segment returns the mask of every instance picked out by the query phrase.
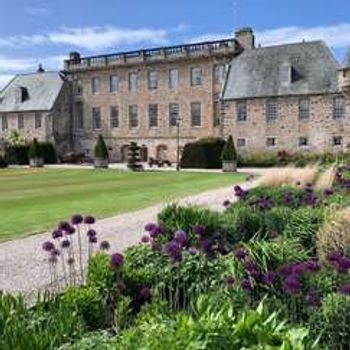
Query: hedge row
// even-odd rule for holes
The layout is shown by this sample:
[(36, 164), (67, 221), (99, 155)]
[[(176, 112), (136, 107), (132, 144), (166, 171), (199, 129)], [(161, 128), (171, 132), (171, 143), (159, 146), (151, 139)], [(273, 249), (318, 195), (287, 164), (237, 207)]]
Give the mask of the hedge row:
[[(14, 146), (8, 146), (5, 151), (5, 159), (8, 164), (23, 165), (29, 165), (29, 158), (28, 154), (30, 145), (16, 145)], [(40, 143), (41, 151), (43, 155), (45, 165), (46, 164), (54, 164), (57, 162), (57, 158), (55, 149), (52, 143), (46, 142), (44, 143)]]

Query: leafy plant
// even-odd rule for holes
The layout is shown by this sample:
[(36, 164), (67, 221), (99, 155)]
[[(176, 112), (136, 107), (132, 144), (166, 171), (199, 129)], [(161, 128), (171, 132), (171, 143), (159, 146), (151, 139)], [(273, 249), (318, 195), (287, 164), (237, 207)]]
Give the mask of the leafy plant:
[(31, 159), (32, 158), (41, 158), (43, 154), (42, 151), (41, 147), (36, 138), (34, 138), (32, 143), (30, 145), (28, 153), (28, 157)]
[(237, 154), (232, 136), (230, 135), (224, 147), (221, 155), (221, 159), (224, 161), (237, 161)]
[(101, 134), (98, 137), (98, 139), (94, 149), (94, 154), (96, 158), (108, 159), (108, 150), (103, 137)]

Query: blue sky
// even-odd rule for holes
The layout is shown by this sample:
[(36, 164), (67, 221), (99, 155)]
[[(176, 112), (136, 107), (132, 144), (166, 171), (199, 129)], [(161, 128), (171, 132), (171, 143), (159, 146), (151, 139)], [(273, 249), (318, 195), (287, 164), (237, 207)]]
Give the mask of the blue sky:
[(255, 31), (258, 44), (267, 45), (305, 40), (324, 39), (331, 47), (339, 61), (343, 58), (346, 47), (350, 46), (350, 0), (295, 0), (291, 1), (281, 0), (178, 0), (174, 1), (158, 0), (32, 0), (0, 0), (1, 9), (0, 16), (0, 87), (16, 73), (29, 72), (35, 70), (40, 61), (49, 70), (62, 68), (62, 61), (69, 51), (78, 50), (84, 55), (88, 55), (166, 45), (200, 40), (221, 38), (231, 36), (234, 29), (243, 26), (251, 26)]

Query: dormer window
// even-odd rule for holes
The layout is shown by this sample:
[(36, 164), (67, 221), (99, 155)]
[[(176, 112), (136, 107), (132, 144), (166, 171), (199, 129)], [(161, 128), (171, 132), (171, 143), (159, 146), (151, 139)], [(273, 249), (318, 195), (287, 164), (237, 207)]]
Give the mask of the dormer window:
[(282, 85), (289, 85), (291, 82), (292, 84), (292, 66), (289, 64), (282, 64), (280, 67), (279, 74), (279, 78)]
[(18, 103), (22, 103), (29, 99), (29, 95), (28, 90), (26, 87), (20, 86), (16, 88), (16, 102)]

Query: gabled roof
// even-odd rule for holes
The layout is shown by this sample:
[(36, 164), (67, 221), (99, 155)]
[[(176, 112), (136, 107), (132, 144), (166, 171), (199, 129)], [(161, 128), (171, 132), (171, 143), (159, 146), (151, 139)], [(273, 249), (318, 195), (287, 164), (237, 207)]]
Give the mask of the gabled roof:
[(229, 73), (223, 93), (223, 100), (263, 97), (274, 97), (290, 95), (295, 95), (329, 93), (337, 92), (338, 88), (337, 71), (338, 65), (330, 50), (323, 41), (314, 41), (312, 42), (306, 42), (258, 48), (244, 51), (241, 55), (235, 58), (231, 61)]
[[(57, 98), (62, 88), (64, 81), (63, 77), (61, 76), (59, 72), (41, 72), (37, 73), (16, 75), (0, 93), (0, 112), (14, 112), (37, 111), (48, 111), (52, 109)], [(19, 90), (25, 91), (26, 97), (23, 102), (18, 98)]]
[(347, 50), (343, 63), (343, 67), (350, 67), (350, 46)]

